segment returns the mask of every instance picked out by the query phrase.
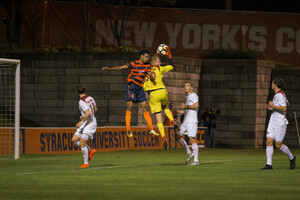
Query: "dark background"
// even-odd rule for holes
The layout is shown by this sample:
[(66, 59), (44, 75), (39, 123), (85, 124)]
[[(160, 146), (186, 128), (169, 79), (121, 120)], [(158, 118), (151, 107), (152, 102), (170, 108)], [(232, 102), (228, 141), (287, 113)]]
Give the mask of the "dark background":
[(106, 4), (121, 5), (126, 5), (144, 7), (167, 7), (193, 9), (226, 10), (226, 9), (230, 10), (243, 11), (254, 11), (275, 12), (300, 13), (300, 0), (284, 0), (286, 1), (280, 0), (57, 0), (59, 1), (68, 2), (66, 1), (75, 2), (84, 2), (89, 1), (92, 3)]

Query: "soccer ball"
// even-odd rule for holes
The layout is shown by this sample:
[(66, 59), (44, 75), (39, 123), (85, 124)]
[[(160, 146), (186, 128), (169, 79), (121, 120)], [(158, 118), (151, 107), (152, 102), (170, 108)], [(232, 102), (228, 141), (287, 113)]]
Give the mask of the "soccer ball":
[(166, 55), (167, 51), (167, 48), (168, 46), (164, 44), (161, 44), (158, 46), (157, 53), (162, 55)]

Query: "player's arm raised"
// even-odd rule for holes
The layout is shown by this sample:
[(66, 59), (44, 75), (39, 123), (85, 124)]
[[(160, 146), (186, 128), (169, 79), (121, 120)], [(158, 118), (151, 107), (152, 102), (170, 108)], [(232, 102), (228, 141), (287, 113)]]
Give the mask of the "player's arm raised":
[(76, 124), (77, 129), (78, 128), (88, 119), (91, 114), (89, 109), (85, 110), (85, 112), (84, 116), (81, 120), (81, 121)]
[(128, 68), (128, 66), (127, 65), (123, 65), (121, 66), (117, 66), (109, 68), (110, 67), (102, 67), (101, 70), (105, 70), (116, 71)]

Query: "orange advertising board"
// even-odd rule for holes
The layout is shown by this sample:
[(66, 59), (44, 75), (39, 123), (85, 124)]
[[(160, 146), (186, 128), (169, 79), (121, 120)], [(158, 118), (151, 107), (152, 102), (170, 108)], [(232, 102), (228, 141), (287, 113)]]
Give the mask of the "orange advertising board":
[[(20, 153), (25, 154), (63, 154), (80, 152), (79, 148), (71, 142), (71, 140), (76, 130), (75, 128), (20, 128)], [(89, 140), (88, 144), (99, 152), (126, 150), (153, 149), (162, 149), (163, 142), (161, 137), (154, 136), (147, 133), (149, 127), (132, 127), (133, 137), (129, 139), (126, 134), (126, 127), (98, 127), (94, 136), (93, 140)], [(177, 148), (178, 143), (175, 142), (175, 130), (171, 127), (165, 127), (165, 131), (168, 141), (169, 148)], [(206, 127), (199, 127), (197, 137), (196, 137), (198, 145), (205, 146), (205, 139), (204, 141)], [(9, 140), (13, 143), (13, 134), (12, 129), (9, 129), (11, 136)], [(10, 153), (13, 153), (13, 144), (10, 148)], [(0, 139), (3, 133), (0, 131)]]

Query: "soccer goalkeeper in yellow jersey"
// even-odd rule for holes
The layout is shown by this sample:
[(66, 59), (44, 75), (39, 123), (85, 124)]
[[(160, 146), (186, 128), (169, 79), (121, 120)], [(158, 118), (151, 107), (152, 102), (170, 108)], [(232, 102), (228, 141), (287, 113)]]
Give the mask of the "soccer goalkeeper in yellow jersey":
[(158, 129), (163, 139), (163, 145), (164, 149), (168, 149), (167, 138), (166, 140), (164, 129), (162, 115), (162, 109), (166, 115), (170, 120), (174, 127), (175, 125), (176, 127), (174, 119), (170, 111), (166, 106), (169, 100), (168, 97), (168, 93), (162, 80), (163, 78), (163, 74), (167, 72), (172, 70), (174, 68), (174, 64), (169, 47), (167, 47), (167, 54), (170, 60), (171, 65), (161, 66), (160, 67), (161, 63), (159, 56), (155, 56), (151, 57), (150, 66), (151, 64), (151, 71), (147, 77), (146, 78), (143, 87), (144, 91), (148, 92), (150, 95), (149, 106), (150, 104), (151, 112), (156, 115)]

